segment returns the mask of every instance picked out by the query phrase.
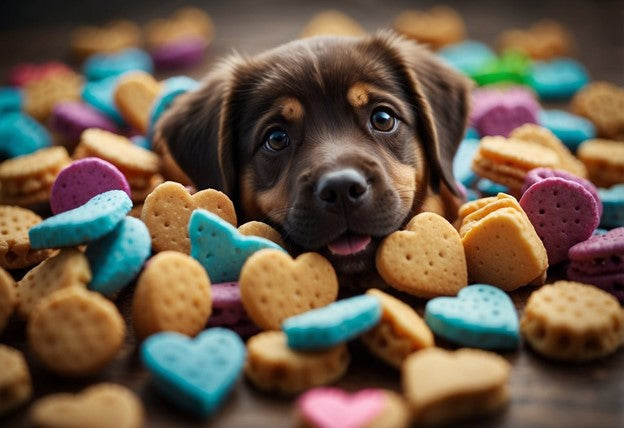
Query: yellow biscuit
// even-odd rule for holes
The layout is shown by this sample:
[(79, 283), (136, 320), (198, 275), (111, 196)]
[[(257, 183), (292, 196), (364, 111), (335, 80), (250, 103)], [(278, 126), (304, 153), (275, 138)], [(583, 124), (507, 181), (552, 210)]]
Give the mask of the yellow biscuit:
[(138, 71), (123, 75), (118, 81), (114, 93), (114, 100), (116, 105), (125, 121), (143, 134), (147, 134), (151, 109), (161, 89), (161, 85), (148, 73)]
[(546, 285), (532, 293), (527, 302), (521, 321), (521, 332), (525, 338), (536, 351), (543, 355), (557, 360), (574, 361), (585, 361), (603, 357), (612, 353), (624, 343), (624, 311), (614, 296), (594, 286), (568, 281), (558, 281), (551, 285)]
[(26, 84), (24, 88), (24, 97), (23, 110), (29, 115), (42, 122), (50, 117), (56, 104), (65, 101), (76, 101), (80, 100), (83, 83), (83, 79), (77, 73), (67, 72), (51, 74), (42, 78), (31, 81)]
[(599, 137), (616, 140), (624, 141), (624, 88), (620, 87), (608, 82), (592, 82), (577, 93), (571, 103), (572, 111), (590, 120), (596, 127)]
[(247, 378), (258, 389), (286, 394), (295, 394), (316, 386), (327, 385), (336, 381), (345, 374), (350, 362), (350, 357), (346, 345), (342, 344), (323, 351), (305, 352), (293, 351), (287, 346), (285, 333), (278, 331), (266, 331), (258, 334), (250, 338), (247, 343), (247, 358), (244, 371)]
[(502, 50), (512, 50), (519, 51), (536, 60), (545, 60), (569, 55), (571, 49), (572, 39), (569, 32), (560, 24), (555, 21), (549, 20), (542, 20), (537, 22), (527, 30), (514, 29), (510, 29), (502, 33), (499, 39), (499, 45)]
[(300, 35), (301, 38), (311, 37), (321, 35), (359, 36), (367, 34), (360, 24), (348, 15), (342, 12), (335, 10), (325, 10), (313, 16), (305, 26)]
[(145, 200), (159, 185), (163, 184), (164, 180), (161, 174), (154, 174), (149, 179), (144, 187), (134, 187), (130, 184), (131, 194), (131, 199), (134, 204), (143, 204)]
[(435, 49), (460, 41), (465, 38), (466, 31), (464, 22), (460, 14), (452, 8), (444, 6), (435, 6), (427, 11), (411, 10), (404, 11), (397, 16), (394, 21), (394, 29), (405, 36), (411, 38), (428, 45)]
[(50, 255), (50, 250), (31, 250), (28, 233), (29, 229), (42, 221), (41, 217), (29, 210), (20, 207), (0, 205), (0, 267), (8, 270), (25, 268), (39, 263)]
[(462, 288), (467, 285), (466, 259), (460, 237), (454, 227), (442, 217), (434, 213), (425, 212), (417, 215), (410, 221), (405, 230), (392, 233), (381, 242), (376, 255), (376, 264), (377, 270), (381, 276), (388, 284), (397, 289), (419, 297), (431, 297), (443, 295), (455, 295)]
[(72, 50), (78, 57), (84, 58), (94, 54), (103, 53), (111, 53), (132, 47), (139, 46), (141, 42), (141, 35), (140, 30), (137, 25), (130, 21), (126, 20), (119, 20), (110, 22), (103, 27), (85, 26), (77, 28), (72, 34), (71, 43)]
[(29, 400), (32, 395), (32, 383), (29, 370), (23, 355), (19, 350), (0, 344), (0, 416), (7, 411), (12, 409)]
[(459, 232), (462, 238), (472, 227), (474, 223), (480, 221), (488, 215), (502, 208), (511, 208), (526, 216), (522, 208), (516, 199), (509, 195), (504, 193), (499, 193), (496, 197), (488, 198), (483, 198), (490, 201), (489, 202), (462, 218), (461, 226)]
[(264, 238), (269, 240), (277, 244), (283, 248), (286, 248), (285, 243), (282, 238), (279, 232), (267, 224), (262, 222), (256, 221), (250, 221), (239, 226), (238, 230), (242, 235), (249, 236), (255, 236)]
[(2, 268), (0, 268), (0, 335), (1, 335), (9, 320), (17, 303), (17, 294), (15, 288), (15, 282), (12, 276)]
[(32, 351), (49, 369), (58, 374), (69, 376), (87, 376), (95, 373), (113, 359), (121, 347), (125, 332), (125, 324), (116, 306), (98, 293), (88, 291), (79, 287), (69, 287), (54, 292), (42, 300), (31, 313), (27, 325), (28, 342)]
[(608, 188), (615, 184), (624, 183), (624, 142), (599, 139), (593, 139), (583, 142), (578, 150), (578, 157), (587, 167), (589, 178), (596, 186)]
[(503, 193), (498, 193), (497, 196), (486, 197), (467, 202), (460, 206), (458, 213), (458, 218), (460, 222), (466, 217), (476, 211), (490, 204), (491, 203), (503, 198), (507, 198), (512, 199), (517, 201), (513, 196)]

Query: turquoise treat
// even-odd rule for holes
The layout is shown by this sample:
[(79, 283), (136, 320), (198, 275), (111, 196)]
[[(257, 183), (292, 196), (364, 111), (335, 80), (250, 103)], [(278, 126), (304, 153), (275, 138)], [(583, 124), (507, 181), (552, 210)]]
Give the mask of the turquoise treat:
[(46, 128), (29, 116), (19, 112), (3, 112), (0, 116), (0, 159), (5, 158), (11, 158), (26, 155), (34, 152), (43, 148), (51, 146), (52, 142), (52, 138)]
[(130, 138), (130, 140), (136, 145), (147, 150), (152, 150), (152, 145), (150, 139), (142, 135), (136, 135)]
[(114, 93), (119, 76), (111, 76), (111, 77), (96, 81), (88, 82), (83, 86), (82, 97), (84, 101), (104, 114), (118, 125), (122, 126), (124, 125), (124, 121), (114, 102)]
[(484, 67), (487, 63), (496, 58), (495, 53), (486, 45), (480, 42), (471, 40), (467, 40), (441, 49), (438, 53), (444, 61), (457, 70), (467, 75), (474, 74)]
[(125, 217), (113, 231), (101, 238), (89, 244), (85, 254), (89, 262), (92, 273), (92, 279), (89, 285), (89, 289), (99, 292), (107, 297), (111, 297), (131, 282), (139, 273), (144, 263), (150, 255), (151, 249), (151, 239), (148, 229), (141, 220), (131, 217)]
[(378, 298), (370, 295), (361, 295), (341, 300), (324, 307), (312, 310), (286, 319), (281, 326), (287, 337), (287, 342), (289, 347), (296, 350), (318, 350), (328, 348), (338, 344), (346, 342), (360, 335), (376, 325), (381, 317), (382, 309)]
[(624, 183), (622, 184), (615, 185), (608, 189), (600, 188), (598, 192), (603, 205), (603, 211), (600, 224), (601, 227), (608, 229), (624, 226)]
[(486, 196), (494, 196), (500, 193), (511, 193), (508, 187), (485, 178), (481, 178), (477, 184), (477, 189), (481, 192)]
[(175, 76), (164, 81), (164, 89), (153, 104), (149, 119), (148, 134), (149, 138), (152, 139), (155, 124), (163, 113), (169, 107), (176, 97), (186, 92), (196, 90), (199, 86), (199, 82), (191, 78), (184, 76)]
[(471, 167), (473, 158), (479, 146), (479, 139), (471, 139), (465, 138), (460, 144), (453, 160), (453, 172), (456, 179), (461, 182), (464, 186), (469, 187), (478, 177), (473, 171)]
[(464, 139), (480, 139), (480, 136), (477, 130), (473, 127), (468, 127), (466, 130), (464, 137)]
[(107, 54), (99, 54), (93, 55), (87, 59), (83, 67), (83, 72), (89, 81), (95, 81), (107, 78), (113, 76), (118, 76), (129, 71), (144, 71), (148, 73), (153, 73), (154, 68), (151, 56), (146, 52), (140, 49), (133, 48), (127, 49), (117, 53)]
[(212, 283), (232, 282), (237, 281), (243, 265), (247, 259), (255, 252), (265, 248), (278, 249), (284, 251), (280, 246), (266, 239), (258, 237), (241, 235), (236, 228), (213, 213), (200, 209), (195, 209), (191, 215), (189, 225), (189, 233), (191, 244), (191, 256), (200, 262), (206, 270)]
[(0, 112), (21, 111), (23, 102), (23, 93), (21, 89), (12, 87), (0, 87)]
[(34, 249), (68, 247), (80, 245), (99, 239), (112, 231), (121, 222), (132, 207), (132, 202), (126, 193), (121, 190), (111, 190), (95, 196), (85, 204), (76, 208), (53, 216), (32, 227), (29, 231), (30, 246)]
[(466, 200), (469, 201), (473, 201), (481, 198), (481, 195), (476, 191), (473, 189), (469, 188), (467, 189), (466, 190)]
[(584, 118), (567, 112), (562, 110), (542, 110), (539, 114), (539, 124), (554, 133), (570, 150), (575, 151), (582, 142), (596, 137), (596, 130), (592, 122)]
[(533, 63), (526, 82), (535, 90), (541, 100), (563, 100), (571, 98), (576, 92), (589, 83), (589, 77), (584, 67), (577, 61), (567, 58), (561, 58), (546, 62), (538, 61)]
[(477, 284), (461, 289), (457, 297), (442, 297), (433, 299), (428, 302), (425, 309), (425, 321), (435, 334), (463, 346), (487, 349), (511, 350), (517, 348), (519, 344), (519, 326), (517, 313), (511, 300), (507, 294), (499, 288), (482, 284)]
[(215, 413), (220, 405), (231, 390), (239, 377), (245, 361), (246, 351), (245, 345), (236, 333), (227, 329), (217, 327), (202, 331), (194, 340), (179, 333), (169, 332), (157, 333), (146, 339), (141, 347), (141, 359), (146, 369), (151, 373), (155, 387), (163, 396), (182, 409), (196, 416), (204, 417)]

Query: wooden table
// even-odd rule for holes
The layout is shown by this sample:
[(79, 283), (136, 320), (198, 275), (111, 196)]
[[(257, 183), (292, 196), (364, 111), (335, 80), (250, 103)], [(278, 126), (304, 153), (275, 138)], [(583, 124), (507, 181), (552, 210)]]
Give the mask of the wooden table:
[[(492, 417), (468, 423), (464, 426), (487, 427), (624, 427), (624, 349), (608, 358), (584, 365), (554, 363), (541, 358), (523, 345), (519, 351), (503, 355), (513, 364), (511, 383), (511, 402), (506, 410)], [(624, 85), (624, 3), (620, 1), (571, 1), (549, 2), (533, 0), (501, 5), (490, 1), (479, 0), (470, 2), (450, 1), (444, 2), (457, 8), (465, 18), (470, 37), (493, 44), (502, 29), (513, 27), (525, 28), (537, 19), (549, 17), (559, 20), (574, 32), (576, 40), (575, 56), (585, 64), (594, 80), (606, 80)], [(79, 380), (68, 380), (53, 375), (43, 369), (25, 346), (24, 324), (14, 320), (0, 340), (25, 351), (34, 378), (35, 398), (54, 392), (77, 391), (95, 382), (112, 381), (127, 385), (141, 396), (147, 410), (148, 426), (160, 427), (177, 426), (277, 427), (292, 426), (293, 400), (259, 393), (242, 379), (221, 411), (213, 418), (202, 421), (185, 416), (159, 397), (155, 392), (137, 357), (137, 348), (130, 325), (123, 349), (111, 364), (94, 378)], [(32, 1), (5, 1), (0, 4), (0, 78), (4, 77), (13, 65), (21, 61), (35, 62), (53, 59), (70, 60), (67, 48), (71, 29), (83, 23), (98, 24), (117, 18), (130, 18), (142, 23), (152, 18), (165, 16), (181, 5), (166, 2), (108, 0), (104, 2)], [(201, 6), (211, 14), (216, 24), (217, 36), (205, 63), (186, 73), (199, 78), (215, 59), (235, 49), (251, 54), (295, 38), (306, 21), (315, 12), (327, 7), (338, 7), (330, 1), (243, 1), (214, 0), (209, 2), (184, 2)], [(399, 391), (399, 373), (372, 358), (360, 344), (351, 345), (352, 363), (348, 373), (337, 385), (351, 391), (367, 387), (381, 387)], [(378, 2), (371, 0), (341, 2), (339, 8), (360, 21), (367, 30), (388, 26), (398, 12), (410, 6), (410, 2)], [(0, 420), (0, 426), (19, 427), (29, 426), (26, 405)], [(129, 319), (132, 287), (120, 296), (117, 302), (124, 316)], [(522, 289), (512, 295), (518, 309), (522, 310), (530, 289)], [(425, 301), (410, 299), (421, 313)], [(430, 7), (431, 2), (417, 2), (420, 8)]]

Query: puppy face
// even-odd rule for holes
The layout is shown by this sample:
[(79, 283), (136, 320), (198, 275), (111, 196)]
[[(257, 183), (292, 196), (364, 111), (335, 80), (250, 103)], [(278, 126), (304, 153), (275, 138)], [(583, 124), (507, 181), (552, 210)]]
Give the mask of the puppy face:
[(427, 52), (415, 44), (391, 35), (384, 34), (365, 38), (315, 38), (296, 41), (251, 59), (233, 58), (208, 76), (202, 89), (179, 98), (159, 123), (159, 133), (176, 162), (199, 188), (210, 187), (221, 189), (232, 197), (244, 218), (262, 220), (276, 227), (295, 251), (316, 251), (326, 256), (341, 273), (360, 273), (374, 268), (374, 255), (378, 242), (388, 234), (399, 229), (420, 209), (427, 194), (444, 186), (454, 193), (455, 185), (450, 172), (452, 157), (465, 127), (467, 86), (464, 80), (440, 64)]

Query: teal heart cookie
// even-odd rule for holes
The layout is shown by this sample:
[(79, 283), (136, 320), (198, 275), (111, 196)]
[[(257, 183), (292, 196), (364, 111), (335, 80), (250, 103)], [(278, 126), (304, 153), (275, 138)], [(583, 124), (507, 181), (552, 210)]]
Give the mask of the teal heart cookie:
[(245, 236), (229, 223), (213, 213), (200, 209), (195, 209), (191, 215), (189, 225), (189, 233), (191, 244), (191, 256), (200, 262), (207, 271), (212, 283), (233, 282), (238, 281), (240, 271), (247, 258), (259, 250), (267, 248), (278, 249), (284, 251), (280, 246), (266, 239), (253, 236)]
[(483, 284), (476, 284), (462, 289), (456, 297), (442, 297), (433, 299), (428, 302), (425, 309), (425, 320), (433, 332), (437, 335), (464, 346), (486, 349), (496, 349), (507, 350), (516, 349), (519, 344), (519, 328), (518, 317), (514, 306), (508, 295), (499, 288)]
[(176, 406), (194, 415), (203, 417), (213, 414), (233, 387), (241, 372), (245, 361), (246, 351), (245, 345), (237, 334), (230, 330), (217, 327), (203, 331), (194, 339), (175, 332), (163, 332), (152, 335), (141, 345), (141, 359), (147, 370), (151, 373), (155, 387)]

